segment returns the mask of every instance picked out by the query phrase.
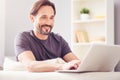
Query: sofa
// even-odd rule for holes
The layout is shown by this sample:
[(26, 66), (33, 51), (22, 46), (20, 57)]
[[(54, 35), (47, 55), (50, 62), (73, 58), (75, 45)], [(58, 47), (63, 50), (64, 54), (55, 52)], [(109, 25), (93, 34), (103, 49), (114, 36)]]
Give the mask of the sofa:
[(52, 72), (48, 72), (34, 73), (29, 72), (25, 71), (0, 71), (0, 80), (120, 80), (120, 72), (96, 72), (82, 73), (64, 73)]

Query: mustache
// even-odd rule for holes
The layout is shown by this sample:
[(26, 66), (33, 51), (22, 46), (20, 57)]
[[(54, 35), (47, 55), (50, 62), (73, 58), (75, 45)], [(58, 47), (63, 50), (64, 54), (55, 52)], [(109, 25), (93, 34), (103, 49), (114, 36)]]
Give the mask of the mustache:
[(53, 26), (45, 24), (40, 26), (43, 27), (50, 27), (51, 28)]

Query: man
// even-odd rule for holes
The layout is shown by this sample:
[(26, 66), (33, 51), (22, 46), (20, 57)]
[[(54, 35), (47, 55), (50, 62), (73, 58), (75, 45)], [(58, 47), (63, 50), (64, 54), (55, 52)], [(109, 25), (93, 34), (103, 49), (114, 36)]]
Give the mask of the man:
[[(62, 69), (67, 69), (65, 70), (72, 69), (77, 69), (80, 63), (80, 62), (76, 56), (72, 53), (66, 41), (59, 35), (52, 32), (51, 31), (54, 25), (54, 19), (56, 12), (54, 4), (48, 0), (38, 0), (33, 6), (30, 12), (30, 18), (32, 22), (34, 27), (33, 30), (23, 32), (17, 35), (15, 41), (15, 53), (16, 51), (18, 61), (24, 64), (28, 71), (33, 72), (43, 72), (54, 71)], [(56, 59), (54, 58), (58, 58), (58, 57), (62, 58), (66, 63), (60, 63), (52, 62)]]

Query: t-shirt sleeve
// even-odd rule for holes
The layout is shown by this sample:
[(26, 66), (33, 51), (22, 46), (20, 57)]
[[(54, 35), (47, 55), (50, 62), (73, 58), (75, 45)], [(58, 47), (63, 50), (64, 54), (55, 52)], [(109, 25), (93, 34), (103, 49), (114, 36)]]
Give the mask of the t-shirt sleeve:
[(67, 54), (71, 52), (72, 52), (68, 44), (65, 40), (65, 38), (64, 40), (61, 36), (62, 49), (61, 47), (62, 51), (62, 57), (63, 57)]
[(16, 57), (21, 53), (25, 51), (31, 50), (30, 49), (30, 48), (28, 40), (25, 34), (24, 33), (20, 33), (16, 35), (14, 43), (15, 51)]

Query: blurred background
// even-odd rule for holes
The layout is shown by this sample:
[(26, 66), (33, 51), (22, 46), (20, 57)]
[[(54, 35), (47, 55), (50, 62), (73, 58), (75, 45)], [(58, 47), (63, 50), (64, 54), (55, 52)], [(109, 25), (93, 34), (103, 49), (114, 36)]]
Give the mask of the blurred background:
[[(4, 56), (14, 56), (14, 39), (17, 33), (23, 31), (28, 30), (33, 28), (33, 26), (29, 19), (29, 12), (30, 8), (35, 0), (0, 0), (0, 65), (4, 64), (3, 63)], [(70, 46), (71, 44), (71, 12), (71, 1), (69, 0), (51, 0), (51, 1), (55, 2), (57, 13), (55, 19), (55, 25), (53, 31), (57, 33), (58, 33), (64, 37), (69, 44)], [(114, 0), (115, 16), (114, 14), (115, 20), (114, 18), (115, 22), (115, 44), (120, 44), (120, 35), (119, 37), (120, 31), (120, 15), (119, 17), (120, 11), (120, 0)], [(64, 5), (63, 3), (64, 1)]]

